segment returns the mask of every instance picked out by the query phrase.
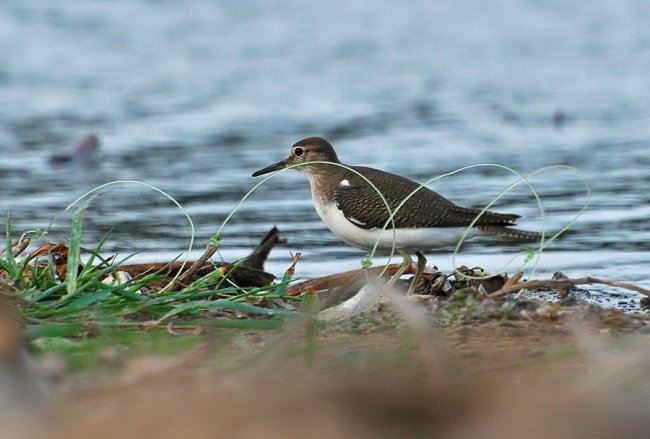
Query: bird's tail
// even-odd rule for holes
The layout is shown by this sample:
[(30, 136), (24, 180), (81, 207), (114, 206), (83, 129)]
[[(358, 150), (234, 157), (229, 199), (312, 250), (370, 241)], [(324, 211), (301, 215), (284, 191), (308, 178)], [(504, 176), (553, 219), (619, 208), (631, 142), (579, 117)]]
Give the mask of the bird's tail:
[(519, 229), (515, 229), (510, 227), (497, 225), (486, 225), (476, 227), (487, 234), (491, 234), (519, 239), (527, 240), (531, 241), (540, 240), (542, 235), (537, 232), (523, 230)]

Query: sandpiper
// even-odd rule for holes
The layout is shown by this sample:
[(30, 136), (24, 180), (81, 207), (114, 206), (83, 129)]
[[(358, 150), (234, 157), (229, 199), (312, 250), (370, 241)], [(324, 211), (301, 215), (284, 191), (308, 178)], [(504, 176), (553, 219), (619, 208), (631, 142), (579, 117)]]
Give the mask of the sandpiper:
[[(292, 145), (289, 158), (252, 173), (254, 177), (292, 166), (307, 177), (310, 184), (313, 203), (318, 214), (329, 229), (347, 243), (360, 249), (371, 250), (377, 242), (377, 249), (390, 251), (394, 248), (408, 259), (408, 252), (418, 252), (418, 258), (422, 258), (421, 251), (456, 244), (482, 210), (462, 207), (433, 191), (405, 177), (368, 167), (342, 165), (332, 145), (325, 139), (318, 137), (308, 137)], [(482, 235), (498, 235), (528, 240), (535, 240), (541, 238), (538, 233), (513, 228), (519, 215), (485, 211), (468, 232), (466, 238)], [(389, 212), (379, 194), (363, 177), (367, 178), (383, 195), (394, 216), (382, 233), (389, 218)], [(401, 202), (410, 196), (408, 200), (400, 207)]]

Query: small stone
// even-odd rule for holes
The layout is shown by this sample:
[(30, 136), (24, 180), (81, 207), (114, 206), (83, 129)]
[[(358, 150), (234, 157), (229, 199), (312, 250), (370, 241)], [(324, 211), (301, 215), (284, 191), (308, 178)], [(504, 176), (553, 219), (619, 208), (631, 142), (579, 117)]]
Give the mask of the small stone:
[(650, 297), (644, 297), (640, 299), (640, 306), (644, 308), (650, 308)]

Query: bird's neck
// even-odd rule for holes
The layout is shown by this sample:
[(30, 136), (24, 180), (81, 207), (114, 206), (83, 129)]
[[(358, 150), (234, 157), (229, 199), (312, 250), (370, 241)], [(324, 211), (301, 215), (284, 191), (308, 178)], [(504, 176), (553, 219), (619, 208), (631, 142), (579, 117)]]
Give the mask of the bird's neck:
[(331, 203), (333, 193), (340, 181), (344, 179), (346, 171), (345, 168), (333, 165), (324, 165), (319, 166), (307, 167), (301, 171), (308, 179), (311, 189), (313, 202), (324, 206)]

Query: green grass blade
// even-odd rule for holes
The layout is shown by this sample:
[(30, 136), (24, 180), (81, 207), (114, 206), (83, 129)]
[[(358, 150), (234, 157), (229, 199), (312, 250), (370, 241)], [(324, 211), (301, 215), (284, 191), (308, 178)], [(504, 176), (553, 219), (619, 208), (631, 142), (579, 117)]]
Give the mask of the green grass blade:
[(49, 297), (58, 293), (66, 288), (66, 284), (58, 284), (53, 286), (42, 292), (33, 299), (34, 303), (39, 302), (49, 298)]
[(286, 321), (275, 319), (271, 320), (265, 319), (231, 319), (217, 318), (208, 320), (204, 319), (199, 320), (174, 322), (174, 326), (183, 327), (218, 327), (240, 329), (263, 330), (272, 330), (282, 328)]
[(259, 307), (243, 302), (235, 302), (225, 299), (219, 299), (212, 301), (195, 301), (180, 305), (175, 307), (160, 318), (156, 323), (159, 323), (173, 316), (189, 311), (204, 309), (224, 309), (238, 312), (264, 315), (272, 317), (285, 318), (296, 315), (296, 311), (292, 311), (277, 309), (272, 309)]
[(84, 205), (77, 210), (73, 216), (70, 237), (70, 243), (67, 263), (66, 286), (67, 296), (71, 296), (77, 291), (78, 271), (80, 260), (80, 253), (83, 218)]
[(91, 266), (95, 263), (94, 262), (95, 258), (99, 258), (103, 260), (105, 262), (103, 258), (101, 258), (100, 252), (102, 247), (103, 247), (112, 233), (112, 229), (103, 235), (103, 236), (100, 241), (97, 245), (94, 250), (87, 252), (91, 255), (90, 256), (86, 265)]
[(84, 296), (78, 299), (71, 302), (68, 306), (72, 308), (76, 308), (78, 309), (85, 308), (103, 299), (108, 296), (112, 293), (111, 289), (107, 289), (105, 290), (101, 290), (97, 292)]
[(10, 274), (14, 275), (16, 271), (16, 265), (15, 260), (13, 256), (13, 249), (11, 235), (11, 215), (9, 212), (7, 215), (7, 221), (5, 230), (6, 234), (6, 251), (5, 249), (6, 256), (6, 260), (7, 264), (3, 268)]

